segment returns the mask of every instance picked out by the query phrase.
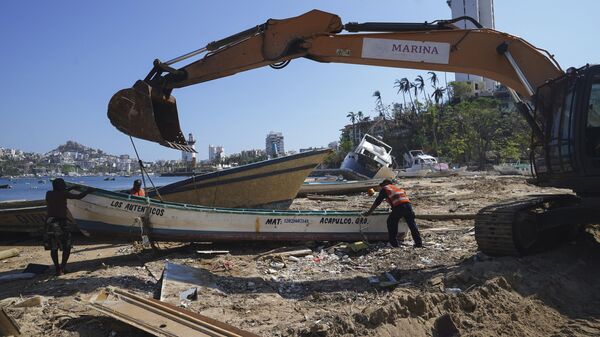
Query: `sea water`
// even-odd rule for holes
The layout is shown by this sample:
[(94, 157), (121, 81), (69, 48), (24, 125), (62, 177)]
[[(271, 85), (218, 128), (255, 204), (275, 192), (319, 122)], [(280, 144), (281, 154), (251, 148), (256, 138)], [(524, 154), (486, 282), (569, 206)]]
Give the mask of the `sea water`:
[[(9, 189), (0, 189), (0, 201), (17, 200), (35, 200), (44, 199), (46, 191), (52, 190), (51, 178), (47, 177), (23, 178), (15, 178), (11, 179), (0, 177), (0, 185), (8, 184), (12, 187)], [(141, 176), (122, 177), (118, 176), (113, 177), (99, 176), (81, 176), (77, 177), (62, 177), (65, 181), (107, 190), (124, 190), (132, 188), (134, 179), (141, 179)], [(150, 176), (155, 186), (163, 186), (181, 180), (189, 178), (190, 177), (170, 177)], [(147, 177), (146, 184), (148, 188), (152, 187)]]

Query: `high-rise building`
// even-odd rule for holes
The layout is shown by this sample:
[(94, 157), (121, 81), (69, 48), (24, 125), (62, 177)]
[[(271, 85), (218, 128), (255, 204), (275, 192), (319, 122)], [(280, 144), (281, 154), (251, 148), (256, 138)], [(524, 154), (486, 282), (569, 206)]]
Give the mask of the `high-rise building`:
[(209, 161), (212, 162), (220, 160), (220, 159), (224, 158), (225, 154), (224, 147), (219, 145), (209, 145)]
[[(452, 18), (467, 16), (471, 17), (478, 21), (483, 27), (495, 29), (494, 8), (494, 0), (447, 0), (447, 4), (451, 8)], [(459, 73), (455, 73), (455, 81), (467, 83), (471, 85), (475, 93), (480, 94), (491, 94), (494, 90), (496, 85), (495, 81), (475, 75)], [(459, 28), (466, 29), (470, 29), (477, 28), (471, 21), (462, 20), (455, 23)]]
[[(182, 151), (182, 162), (194, 166), (196, 162), (196, 153), (194, 152), (190, 152)], [(193, 136), (190, 132), (189, 135), (187, 142), (188, 145), (195, 149), (195, 145), (196, 141)]]
[(266, 145), (265, 149), (267, 156), (272, 157), (277, 157), (285, 155), (284, 142), (284, 138), (282, 132), (275, 132), (271, 131), (266, 138)]

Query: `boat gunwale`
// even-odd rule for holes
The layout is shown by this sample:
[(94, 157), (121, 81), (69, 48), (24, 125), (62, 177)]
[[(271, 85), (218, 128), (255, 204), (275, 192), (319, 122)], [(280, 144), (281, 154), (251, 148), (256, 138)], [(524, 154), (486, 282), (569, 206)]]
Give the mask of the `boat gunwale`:
[[(329, 211), (325, 210), (321, 211), (289, 210), (273, 210), (251, 209), (222, 208), (218, 207), (210, 207), (198, 205), (179, 203), (164, 201), (143, 197), (135, 196), (124, 193), (95, 188), (90, 194), (111, 199), (117, 199), (135, 203), (147, 206), (152, 206), (183, 210), (187, 210), (203, 212), (249, 215), (270, 215), (293, 216), (301, 215), (310, 216), (317, 216), (322, 215), (333, 216), (337, 215), (344, 216), (362, 216), (360, 211), (347, 211), (339, 210)], [(371, 215), (387, 215), (389, 212), (381, 210), (377, 210)], [(67, 186), (78, 186), (86, 188), (90, 186), (67, 182)], [(91, 203), (82, 199), (80, 201)]]
[(180, 187), (201, 182), (210, 179), (237, 173), (245, 171), (249, 169), (254, 169), (263, 167), (269, 165), (277, 164), (293, 160), (314, 156), (322, 156), (320, 155), (331, 153), (332, 149), (322, 149), (320, 150), (316, 150), (304, 152), (292, 155), (275, 158), (239, 166), (225, 170), (219, 171), (196, 175), (161, 187), (163, 190), (168, 186), (170, 191), (171, 189), (175, 190)]

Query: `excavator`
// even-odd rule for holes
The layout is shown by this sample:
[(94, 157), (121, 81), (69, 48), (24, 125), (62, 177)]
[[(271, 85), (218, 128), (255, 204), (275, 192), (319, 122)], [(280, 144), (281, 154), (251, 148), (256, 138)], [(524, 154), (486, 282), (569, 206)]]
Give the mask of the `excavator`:
[[(563, 70), (550, 53), (514, 36), (483, 27), (475, 20), (469, 17), (421, 23), (353, 22), (343, 24), (339, 15), (313, 10), (299, 16), (280, 20), (274, 19), (223, 39), (211, 42), (199, 49), (166, 62), (155, 60), (149, 74), (129, 88), (118, 91), (109, 101), (108, 116), (112, 124), (123, 133), (180, 150), (191, 151), (181, 131), (173, 90), (265, 66), (281, 70), (294, 59), (302, 57), (318, 62), (330, 62), (475, 74), (500, 82), (507, 87), (519, 112), (527, 121), (532, 130), (531, 159), (535, 185), (569, 189), (574, 192), (557, 195), (535, 195), (488, 206), (479, 211), (475, 220), (475, 237), (480, 251), (490, 255), (526, 255), (551, 247), (583, 225), (600, 223), (600, 65), (591, 65)], [(474, 29), (460, 29), (455, 24), (463, 19), (472, 22)], [(173, 65), (197, 56), (195, 61), (177, 68)]]

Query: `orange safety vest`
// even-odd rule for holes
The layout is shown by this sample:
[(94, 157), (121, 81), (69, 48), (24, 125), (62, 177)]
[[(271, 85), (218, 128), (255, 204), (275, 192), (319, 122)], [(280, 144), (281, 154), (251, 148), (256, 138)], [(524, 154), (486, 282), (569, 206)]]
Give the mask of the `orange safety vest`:
[(410, 203), (410, 201), (406, 194), (404, 190), (391, 184), (389, 184), (383, 187), (383, 188), (386, 193), (387, 197), (386, 199), (390, 205), (392, 207), (397, 206), (404, 203)]
[(136, 191), (133, 189), (130, 190), (130, 195), (143, 197), (145, 196), (145, 192), (143, 188), (141, 188), (137, 191)]

